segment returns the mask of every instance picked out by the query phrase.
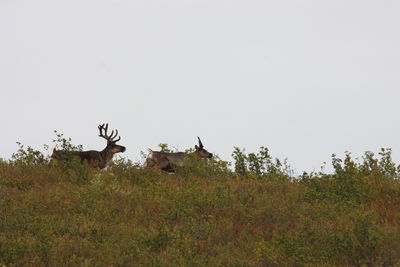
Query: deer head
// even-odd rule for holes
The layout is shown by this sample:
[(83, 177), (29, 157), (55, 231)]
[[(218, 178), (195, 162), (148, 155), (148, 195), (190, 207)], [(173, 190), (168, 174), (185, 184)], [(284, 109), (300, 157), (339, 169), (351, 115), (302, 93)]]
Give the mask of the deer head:
[(198, 138), (199, 146), (195, 145), (195, 153), (201, 158), (212, 158), (213, 154), (209, 152), (205, 149), (204, 148), (204, 147), (199, 137)]
[[(99, 132), (100, 132), (99, 136), (102, 137), (107, 140), (107, 145), (105, 149), (102, 151), (105, 151), (111, 154), (112, 155), (116, 153), (123, 152), (127, 149), (123, 146), (118, 145), (116, 144), (119, 140), (120, 142), (121, 137), (118, 137), (118, 139), (114, 139), (118, 136), (118, 130), (115, 130), (115, 136), (114, 134), (114, 129), (109, 136), (107, 132), (108, 128), (108, 122), (107, 124), (103, 124), (98, 126)], [(103, 135), (103, 131), (104, 129), (104, 133)]]

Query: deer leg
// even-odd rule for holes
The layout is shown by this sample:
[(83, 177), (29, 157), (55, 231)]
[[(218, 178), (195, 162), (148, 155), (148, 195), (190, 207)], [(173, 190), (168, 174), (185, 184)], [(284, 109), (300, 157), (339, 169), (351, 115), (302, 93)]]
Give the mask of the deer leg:
[(161, 169), (166, 168), (169, 164), (169, 163), (168, 159), (164, 158), (159, 160), (156, 162), (157, 167)]
[(169, 160), (165, 158), (161, 159), (156, 162), (157, 167), (162, 170), (168, 172), (174, 172), (174, 170), (170, 164)]
[(175, 169), (169, 164), (167, 164), (169, 165), (164, 168), (162, 168), (162, 170), (167, 172), (174, 173), (175, 173)]
[(148, 167), (154, 167), (156, 164), (154, 160), (149, 158), (147, 158), (146, 161), (145, 166)]

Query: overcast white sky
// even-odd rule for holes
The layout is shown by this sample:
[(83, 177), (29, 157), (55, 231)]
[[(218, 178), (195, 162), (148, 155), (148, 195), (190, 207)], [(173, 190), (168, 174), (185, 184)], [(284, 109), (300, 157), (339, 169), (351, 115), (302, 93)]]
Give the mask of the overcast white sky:
[(267, 146), (273, 155), (282, 158), (286, 157), (296, 172), (316, 170), (335, 153), (341, 155), (347, 150), (359, 156), (366, 150), (378, 151), (379, 147), (392, 147), (395, 160), (400, 160), (400, 122), (399, 118), (400, 76), (400, 2), (379, 0), (291, 1), (240, 0), (234, 1), (206, 0), (172, 0), (168, 1), (150, 0), (70, 0), (66, 1), (42, 0), (0, 0), (0, 64), (1, 120), (0, 157), (8, 159), (17, 148), (15, 142), (20, 141), (37, 149), (52, 142), (55, 129), (72, 138), (74, 143), (83, 145), (85, 149), (103, 150), (105, 143), (98, 135), (97, 124), (108, 121), (111, 128), (117, 128), (122, 138), (119, 144), (127, 146), (126, 156), (134, 160), (139, 159), (140, 151), (149, 147), (155, 149), (159, 143), (167, 143), (182, 150), (195, 145), (197, 136), (201, 137), (206, 148), (229, 161), (233, 146), (245, 147), (248, 152), (255, 151), (261, 146)]

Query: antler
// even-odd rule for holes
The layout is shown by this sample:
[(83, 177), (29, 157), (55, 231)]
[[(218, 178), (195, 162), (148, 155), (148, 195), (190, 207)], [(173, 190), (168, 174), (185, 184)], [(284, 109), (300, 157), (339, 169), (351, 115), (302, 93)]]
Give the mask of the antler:
[(203, 148), (203, 145), (199, 137), (198, 136), (199, 147), (202, 148)]
[[(110, 135), (107, 134), (108, 126), (108, 122), (107, 124), (103, 124), (98, 126), (98, 128), (100, 132), (99, 136), (105, 138), (108, 142), (112, 142), (114, 143), (118, 142), (121, 138), (120, 136), (117, 140), (113, 140), (118, 136), (118, 130), (115, 130), (115, 134), (114, 136), (114, 131), (113, 129)], [(103, 135), (103, 131), (104, 129), (104, 133)]]

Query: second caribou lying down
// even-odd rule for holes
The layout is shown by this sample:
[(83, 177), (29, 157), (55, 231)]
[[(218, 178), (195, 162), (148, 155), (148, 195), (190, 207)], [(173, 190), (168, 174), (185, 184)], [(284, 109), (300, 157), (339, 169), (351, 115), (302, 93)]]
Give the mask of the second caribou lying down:
[[(187, 165), (187, 160), (188, 154), (184, 152), (176, 152), (174, 153), (157, 151), (153, 151), (149, 148), (149, 154), (146, 160), (146, 167), (155, 167), (168, 172), (175, 172), (172, 165), (183, 166)], [(204, 149), (203, 145), (199, 137), (198, 138), (199, 146), (195, 145), (195, 150), (194, 154), (201, 158), (212, 158), (213, 154)]]

